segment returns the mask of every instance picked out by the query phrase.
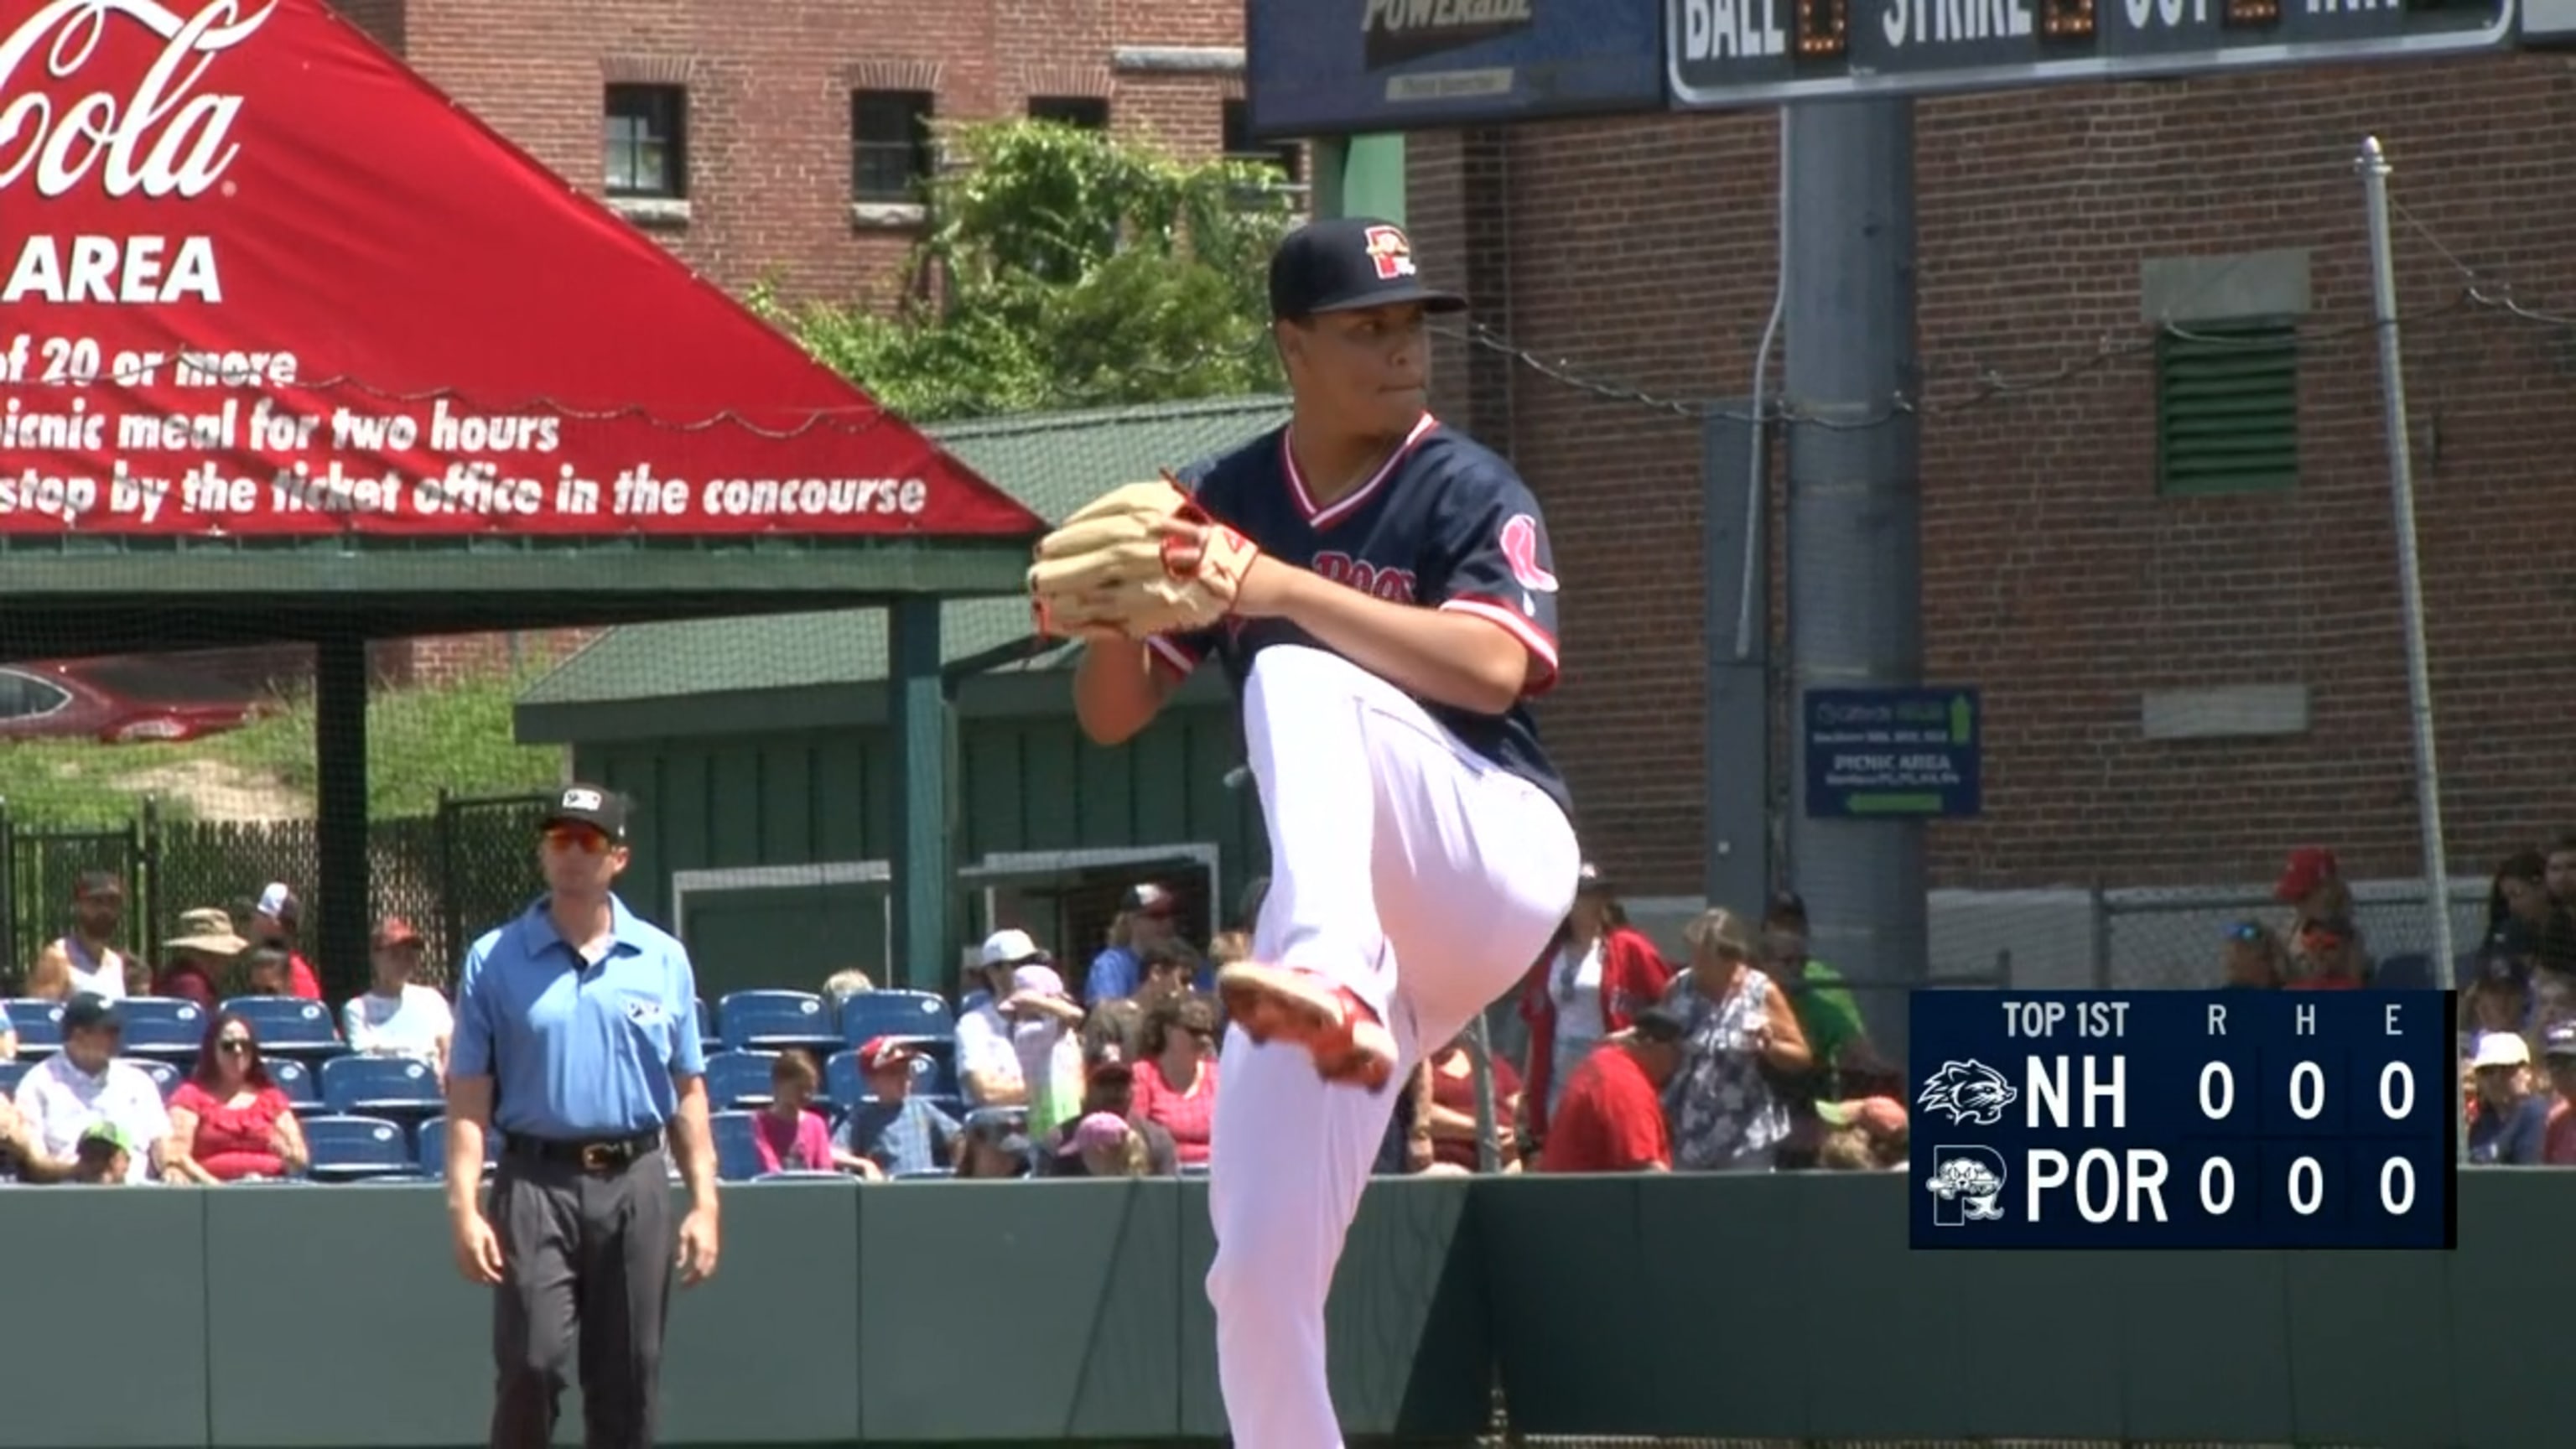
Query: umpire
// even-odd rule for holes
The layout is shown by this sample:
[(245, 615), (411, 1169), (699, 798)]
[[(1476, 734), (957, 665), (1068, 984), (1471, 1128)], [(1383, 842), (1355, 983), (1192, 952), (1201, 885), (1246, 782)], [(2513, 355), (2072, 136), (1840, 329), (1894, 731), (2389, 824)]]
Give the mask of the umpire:
[[(714, 1272), (719, 1244), (717, 1186), (692, 966), (681, 943), (632, 914), (611, 888), (629, 862), (626, 801), (604, 788), (577, 783), (564, 789), (543, 821), (539, 858), (549, 893), (526, 912), (483, 936), (466, 956), (457, 992), (448, 1084), (447, 1189), (457, 1263), (471, 1281), (495, 1285), (494, 1348), (499, 1377), (490, 1440), (495, 1449), (537, 1449), (550, 1443), (568, 1367), (577, 1366), (590, 1449), (630, 1449), (655, 1442), (660, 1357), (673, 1268), (692, 1284)], [(503, 1136), (488, 1211), (479, 1199), (488, 1130)], [(692, 1204), (673, 1234), (670, 1161), (676, 1155)]]

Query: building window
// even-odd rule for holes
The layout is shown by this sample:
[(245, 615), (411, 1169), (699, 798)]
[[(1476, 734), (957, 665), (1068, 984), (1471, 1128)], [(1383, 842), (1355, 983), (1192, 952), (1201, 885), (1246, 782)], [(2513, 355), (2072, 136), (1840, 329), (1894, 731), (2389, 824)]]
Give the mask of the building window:
[(1301, 148), (1292, 143), (1264, 144), (1253, 139), (1250, 125), (1248, 101), (1237, 99), (1223, 102), (1223, 154), (1228, 160), (1273, 165), (1285, 181), (1293, 185), (1301, 179), (1302, 155)]
[(1032, 120), (1052, 122), (1081, 129), (1104, 131), (1109, 127), (1109, 103), (1105, 97), (1031, 97), (1027, 104), (1027, 115)]
[(2298, 340), (2295, 325), (2286, 321), (2202, 323), (2161, 335), (2157, 347), (2158, 491), (2177, 497), (2284, 491), (2296, 486), (2298, 466)]
[(646, 84), (613, 84), (606, 87), (604, 106), (606, 192), (609, 197), (678, 199), (686, 197), (686, 91), (679, 86)]
[(908, 203), (920, 200), (921, 188), (934, 171), (934, 147), (931, 125), (934, 97), (928, 92), (859, 92), (851, 96), (851, 124), (853, 151), (853, 195), (858, 202)]

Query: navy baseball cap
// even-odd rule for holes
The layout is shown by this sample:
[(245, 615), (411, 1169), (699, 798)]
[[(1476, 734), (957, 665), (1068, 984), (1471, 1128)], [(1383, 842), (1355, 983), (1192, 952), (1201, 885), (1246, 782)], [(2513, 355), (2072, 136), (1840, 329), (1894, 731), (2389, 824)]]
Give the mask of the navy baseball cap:
[(1465, 298), (1426, 286), (1419, 278), (1411, 242), (1400, 226), (1372, 217), (1321, 219), (1298, 228), (1282, 240), (1269, 265), (1269, 297), (1274, 319), (1294, 319), (1322, 313), (1418, 302), (1433, 313), (1464, 311)]

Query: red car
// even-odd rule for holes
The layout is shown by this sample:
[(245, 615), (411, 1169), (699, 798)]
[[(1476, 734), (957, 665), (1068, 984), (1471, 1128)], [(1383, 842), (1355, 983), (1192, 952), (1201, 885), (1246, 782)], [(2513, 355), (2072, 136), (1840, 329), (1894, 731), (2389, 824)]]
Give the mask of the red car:
[(0, 739), (87, 738), (110, 743), (189, 740), (238, 728), (259, 712), (257, 694), (228, 680), (144, 657), (123, 656), (71, 661), (41, 661), (0, 665)]

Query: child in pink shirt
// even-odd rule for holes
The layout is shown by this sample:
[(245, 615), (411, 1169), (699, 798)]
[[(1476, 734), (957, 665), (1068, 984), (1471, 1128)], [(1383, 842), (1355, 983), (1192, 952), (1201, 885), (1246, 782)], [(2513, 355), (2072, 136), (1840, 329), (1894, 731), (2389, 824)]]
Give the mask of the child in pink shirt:
[(811, 1056), (800, 1050), (780, 1051), (772, 1070), (773, 1102), (756, 1117), (755, 1141), (764, 1172), (834, 1170), (834, 1161), (828, 1125), (820, 1114), (807, 1108), (819, 1085), (819, 1074)]

